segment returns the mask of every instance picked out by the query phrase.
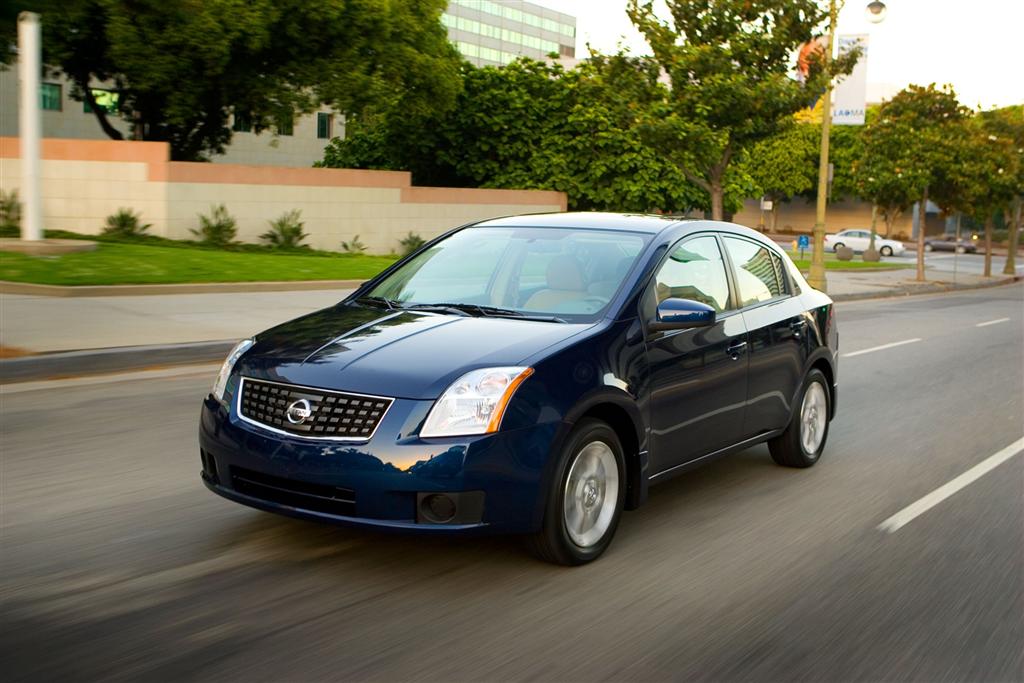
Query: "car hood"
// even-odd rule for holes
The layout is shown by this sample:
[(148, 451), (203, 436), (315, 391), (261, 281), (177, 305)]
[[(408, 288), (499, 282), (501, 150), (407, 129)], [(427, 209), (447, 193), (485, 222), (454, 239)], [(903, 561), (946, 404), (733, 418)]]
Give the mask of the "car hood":
[(568, 324), (495, 317), (471, 317), (423, 312), (387, 310), (340, 304), (277, 326), (256, 336), (254, 345), (239, 361), (235, 369), (241, 375), (289, 383), (368, 394), (413, 399), (434, 399), (456, 378), (472, 369), (489, 366), (518, 365), (544, 349), (557, 345), (587, 330), (593, 324)]

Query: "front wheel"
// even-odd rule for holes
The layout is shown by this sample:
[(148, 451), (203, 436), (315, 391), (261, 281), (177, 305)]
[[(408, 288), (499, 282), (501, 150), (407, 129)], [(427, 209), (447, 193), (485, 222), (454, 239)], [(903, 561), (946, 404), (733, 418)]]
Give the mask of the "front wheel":
[(597, 559), (610, 545), (620, 518), (625, 496), (625, 471), (623, 451), (617, 435), (606, 423), (591, 419), (582, 420), (570, 435), (560, 458), (548, 492), (543, 526), (540, 532), (529, 538), (531, 548), (542, 560), (565, 565), (580, 565)]
[(884, 256), (892, 256), (894, 252), (893, 251), (892, 247), (888, 246), (883, 246), (880, 250), (880, 254)]
[(929, 244), (925, 244), (924, 249), (925, 252), (932, 252), (934, 248), (933, 245)]
[(958, 254), (963, 254), (967, 252), (966, 248), (962, 246), (958, 246), (956, 250)]
[(834, 245), (833, 250), (834, 252), (838, 253), (839, 249), (843, 248), (845, 246), (842, 242), (838, 242)]
[(824, 449), (828, 434), (830, 410), (830, 396), (826, 378), (821, 371), (814, 369), (809, 373), (804, 382), (798, 404), (799, 408), (794, 413), (789, 424), (783, 433), (768, 442), (770, 453), (776, 463), (783, 466), (805, 468), (814, 465), (820, 457)]

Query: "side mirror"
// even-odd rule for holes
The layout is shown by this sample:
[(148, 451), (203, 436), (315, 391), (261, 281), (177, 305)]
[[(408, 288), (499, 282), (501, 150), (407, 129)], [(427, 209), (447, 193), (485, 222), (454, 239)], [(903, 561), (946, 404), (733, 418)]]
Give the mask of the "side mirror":
[(703, 327), (714, 325), (716, 318), (716, 312), (714, 308), (706, 304), (692, 300), (676, 298), (668, 298), (660, 303), (657, 308), (655, 320), (649, 321), (648, 328), (652, 331), (659, 331)]

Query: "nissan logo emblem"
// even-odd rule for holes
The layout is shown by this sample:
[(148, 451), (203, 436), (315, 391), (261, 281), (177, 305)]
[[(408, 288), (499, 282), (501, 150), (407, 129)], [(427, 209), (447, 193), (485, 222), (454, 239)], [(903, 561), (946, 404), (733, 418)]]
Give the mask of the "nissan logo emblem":
[(309, 401), (305, 399), (300, 399), (290, 404), (287, 409), (285, 414), (288, 421), (293, 424), (298, 425), (302, 424), (312, 415), (312, 408)]

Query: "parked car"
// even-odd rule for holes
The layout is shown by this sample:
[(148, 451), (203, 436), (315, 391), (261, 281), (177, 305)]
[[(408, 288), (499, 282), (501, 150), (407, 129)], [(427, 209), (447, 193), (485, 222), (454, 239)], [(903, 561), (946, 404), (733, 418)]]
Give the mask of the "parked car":
[(955, 235), (940, 235), (942, 236), (925, 237), (924, 248), (925, 252), (936, 251), (955, 251), (958, 253), (977, 253), (977, 236), (966, 237), (962, 237), (958, 240)]
[(202, 407), (199, 434), (203, 482), (217, 494), (253, 507), (297, 517), (381, 529), (434, 533), (526, 533), (539, 556), (559, 564), (581, 564), (599, 557), (611, 542), (623, 510), (635, 509), (646, 500), (649, 487), (723, 455), (766, 441), (776, 463), (801, 469), (815, 464), (822, 454), (836, 406), (837, 327), (831, 299), (809, 286), (784, 252), (757, 232), (728, 223), (597, 213), (570, 213), (497, 218), (453, 230), (390, 267), (335, 306), (284, 323), (242, 342), (230, 353)]
[[(870, 230), (851, 229), (838, 232), (833, 235), (825, 235), (825, 248), (834, 252), (844, 246), (851, 248), (856, 252), (863, 252), (869, 248), (871, 234)], [(900, 241), (881, 238), (876, 233), (875, 242), (875, 247), (882, 256), (901, 256), (905, 251), (905, 245)]]

